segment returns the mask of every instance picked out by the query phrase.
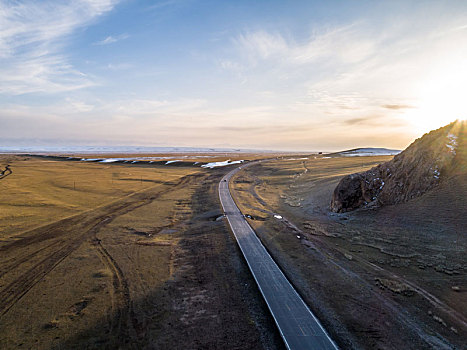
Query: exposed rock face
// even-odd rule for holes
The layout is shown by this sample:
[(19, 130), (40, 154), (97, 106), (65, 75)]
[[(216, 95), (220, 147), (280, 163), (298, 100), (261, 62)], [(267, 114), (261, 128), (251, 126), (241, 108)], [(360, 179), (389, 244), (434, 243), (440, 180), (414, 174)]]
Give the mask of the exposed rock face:
[(466, 123), (457, 121), (439, 129), (433, 131), (414, 141), (408, 148), (388, 162), (379, 165), (365, 172), (348, 175), (342, 179), (334, 191), (331, 203), (331, 210), (335, 212), (347, 212), (365, 206), (378, 206), (394, 204), (404, 202), (419, 196), (433, 188), (445, 177), (449, 176), (452, 171), (461, 164), (465, 165), (465, 150), (467, 146), (465, 133)]

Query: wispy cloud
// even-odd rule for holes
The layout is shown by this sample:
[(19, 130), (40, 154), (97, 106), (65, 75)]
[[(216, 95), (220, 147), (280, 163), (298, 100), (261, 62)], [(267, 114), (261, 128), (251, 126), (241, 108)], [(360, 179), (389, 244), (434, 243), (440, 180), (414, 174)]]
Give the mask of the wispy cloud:
[(179, 5), (187, 1), (185, 0), (168, 0), (166, 1), (157, 1), (145, 9), (147, 11), (155, 10), (159, 10), (163, 8), (170, 7), (175, 5)]
[[(457, 98), (457, 89), (466, 73), (462, 58), (466, 54), (465, 17), (431, 22), (422, 21), (416, 22), (406, 19), (376, 25), (368, 20), (362, 20), (334, 27), (317, 27), (307, 36), (294, 36), (286, 32), (260, 30), (244, 32), (232, 37), (233, 50), (227, 53), (221, 64), (222, 69), (235, 72), (241, 67), (241, 78), (246, 77), (245, 90), (270, 89), (276, 97), (277, 105), (288, 105), (288, 115), (294, 115), (296, 119), (313, 118), (321, 119), (323, 123), (334, 118), (340, 119), (340, 126), (346, 129), (350, 127), (359, 128), (364, 124), (370, 124), (370, 119), (374, 118), (377, 125), (385, 118), (387, 128), (395, 131), (404, 121), (407, 126), (417, 124), (414, 132), (425, 131), (428, 126), (422, 119), (427, 118), (433, 121), (430, 126), (444, 119), (454, 118), (453, 113), (448, 114), (433, 108), (423, 108), (436, 100), (447, 109), (449, 101)], [(446, 82), (444, 88), (439, 82)]]
[(386, 109), (397, 110), (401, 110), (406, 109), (415, 108), (414, 106), (403, 104), (386, 104), (381, 106), (382, 107)]
[(135, 66), (134, 65), (129, 63), (109, 63), (106, 67), (107, 69), (112, 70), (126, 70), (131, 68)]
[(358, 24), (355, 24), (323, 30), (311, 34), (307, 40), (300, 41), (296, 41), (291, 38), (284, 37), (281, 33), (273, 33), (262, 30), (240, 34), (232, 40), (239, 48), (250, 60), (255, 61), (259, 59), (279, 59), (288, 63), (301, 64), (307, 64), (321, 60), (329, 60), (347, 63), (359, 62), (370, 56), (375, 52), (377, 45), (374, 37), (365, 36), (359, 28)]
[(372, 116), (368, 117), (359, 117), (347, 119), (343, 122), (346, 124), (351, 125), (355, 125), (364, 124), (370, 122), (370, 121), (375, 118)]
[(106, 45), (114, 43), (128, 38), (130, 36), (127, 34), (120, 34), (122, 35), (114, 36), (108, 36), (104, 39), (94, 43), (94, 45)]
[(234, 43), (238, 45), (251, 58), (267, 59), (271, 57), (287, 54), (290, 50), (290, 46), (279, 33), (271, 33), (261, 30), (262, 31), (251, 32), (239, 35), (238, 37), (234, 38)]
[(41, 2), (24, 0), (26, 1), (0, 2), (0, 93), (13, 94), (20, 94), (34, 92), (56, 92), (73, 90), (92, 85), (92, 79), (72, 66), (68, 58), (63, 52), (67, 37), (77, 29), (90, 24), (100, 16), (110, 11), (118, 0), (101, 0), (55, 1)]
[(221, 60), (220, 59), (219, 64), (223, 69), (228, 70), (236, 71), (240, 71), (244, 68), (243, 67), (240, 63), (231, 61), (229, 60)]
[(59, 54), (52, 54), (52, 55), (36, 53), (32, 53), (25, 56), (18, 57), (13, 60), (0, 60), (3, 64), (0, 68), (0, 94), (16, 95), (35, 92), (48, 93), (53, 93), (74, 90), (94, 85), (93, 80), (85, 74), (73, 68), (68, 62), (67, 58)]

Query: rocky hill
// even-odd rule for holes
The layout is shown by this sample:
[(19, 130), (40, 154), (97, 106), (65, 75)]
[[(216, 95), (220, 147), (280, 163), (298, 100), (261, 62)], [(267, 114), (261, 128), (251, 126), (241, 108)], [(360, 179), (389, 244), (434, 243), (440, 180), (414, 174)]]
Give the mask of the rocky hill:
[(334, 191), (331, 202), (331, 210), (335, 212), (344, 212), (363, 207), (373, 207), (401, 203), (421, 195), (439, 185), (439, 183), (452, 176), (467, 173), (466, 164), (467, 155), (466, 122), (456, 121), (446, 126), (428, 133), (416, 140), (405, 150), (390, 161), (381, 164), (365, 172), (348, 175), (341, 180)]

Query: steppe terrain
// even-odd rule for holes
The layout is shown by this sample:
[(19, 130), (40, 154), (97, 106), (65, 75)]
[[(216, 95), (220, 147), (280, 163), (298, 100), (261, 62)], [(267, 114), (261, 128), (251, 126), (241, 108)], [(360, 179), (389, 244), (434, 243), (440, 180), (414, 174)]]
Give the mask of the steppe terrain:
[(467, 338), (466, 260), (467, 192), (467, 178), (461, 174), (422, 196), (403, 204), (340, 214), (330, 212), (330, 201), (334, 188), (344, 175), (366, 170), (393, 157), (321, 157), (305, 156), (265, 162), (248, 167), (234, 178), (234, 197), (265, 245), (332, 336), (342, 348), (391, 349), (463, 349)]
[[(108, 163), (69, 160), (65, 158), (1, 155), (0, 170), (6, 170), (0, 179), (0, 349), (71, 349), (115, 348), (130, 349), (276, 349), (284, 346), (232, 234), (222, 216), (217, 189), (219, 182), (230, 167), (201, 168), (194, 157), (166, 165), (166, 161), (130, 163)], [(420, 197), (403, 204), (347, 213), (330, 212), (330, 200), (337, 183), (344, 175), (367, 170), (393, 156), (349, 157), (313, 155), (296, 156), (228, 155), (231, 160), (270, 158), (245, 168), (232, 178), (231, 191), (238, 205), (273, 257), (340, 347), (347, 349), (462, 349), (467, 338), (466, 268), (466, 177), (460, 174)], [(224, 161), (226, 155), (217, 155), (202, 161)], [(79, 155), (91, 159), (103, 155)]]
[(225, 223), (217, 218), (222, 216), (217, 196), (217, 186), (225, 169), (207, 169), (182, 163), (164, 164), (117, 164), (71, 161), (41, 157), (2, 155), (0, 161), (2, 171), (8, 164), (11, 173), (5, 172), (0, 181), (0, 349), (118, 349), (203, 349), (226, 348), (247, 349), (256, 348), (275, 349), (283, 346), (252, 278)]

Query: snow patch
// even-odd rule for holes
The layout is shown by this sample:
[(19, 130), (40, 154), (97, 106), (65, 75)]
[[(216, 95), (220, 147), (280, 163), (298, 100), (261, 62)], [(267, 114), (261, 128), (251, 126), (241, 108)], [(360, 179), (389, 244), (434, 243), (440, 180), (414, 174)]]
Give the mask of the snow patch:
[(438, 168), (439, 167), (435, 167), (434, 171), (433, 169), (433, 174), (435, 175), (433, 175), (435, 179), (439, 179), (440, 177), (440, 172)]
[(124, 159), (116, 158), (107, 158), (109, 159), (104, 159), (99, 162), (102, 163), (110, 163), (117, 162), (122, 160)]
[(244, 160), (232, 161), (230, 159), (225, 161), (219, 162), (213, 162), (202, 165), (200, 166), (203, 168), (209, 168), (211, 169), (215, 167), (221, 167), (230, 165), (235, 164), (240, 164), (244, 162)]
[(457, 142), (457, 136), (453, 134), (449, 133), (447, 136), (448, 142), (446, 145), (446, 147), (448, 147), (452, 154), (453, 152), (454, 156), (456, 154)]

